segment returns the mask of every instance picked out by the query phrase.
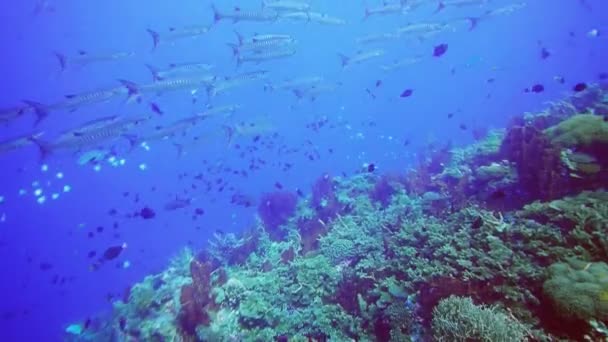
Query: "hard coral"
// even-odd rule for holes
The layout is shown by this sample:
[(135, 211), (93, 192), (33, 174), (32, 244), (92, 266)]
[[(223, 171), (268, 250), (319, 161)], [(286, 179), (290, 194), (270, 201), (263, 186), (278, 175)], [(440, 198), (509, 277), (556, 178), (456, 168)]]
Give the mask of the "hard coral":
[(563, 194), (564, 190), (563, 166), (560, 159), (560, 149), (553, 145), (543, 133), (534, 127), (526, 126), (515, 126), (510, 128), (502, 144), (500, 149), (502, 157), (514, 163), (518, 174), (519, 183), (527, 198), (521, 198), (527, 202), (536, 199), (547, 200), (555, 198)]
[(258, 214), (264, 224), (265, 229), (273, 240), (277, 241), (285, 239), (286, 231), (280, 229), (280, 226), (286, 223), (291, 216), (295, 213), (297, 201), (297, 196), (293, 193), (285, 191), (279, 191), (277, 192), (267, 193), (262, 195), (258, 209)]
[(551, 142), (562, 147), (572, 147), (587, 148), (594, 144), (608, 145), (608, 122), (605, 122), (601, 116), (589, 114), (580, 114), (572, 117), (562, 122), (555, 126), (548, 128), (545, 132), (551, 140)]
[(571, 258), (567, 263), (557, 263), (550, 266), (549, 271), (549, 279), (543, 284), (543, 290), (562, 316), (567, 319), (576, 319), (585, 320), (596, 319), (602, 321), (608, 320), (608, 265), (603, 262), (585, 262)]
[(447, 341), (452, 342), (463, 341), (525, 341), (528, 334), (527, 328), (509, 314), (505, 313), (494, 307), (476, 306), (470, 298), (451, 297), (441, 301), (434, 311), (433, 316), (433, 336), (435, 341)]

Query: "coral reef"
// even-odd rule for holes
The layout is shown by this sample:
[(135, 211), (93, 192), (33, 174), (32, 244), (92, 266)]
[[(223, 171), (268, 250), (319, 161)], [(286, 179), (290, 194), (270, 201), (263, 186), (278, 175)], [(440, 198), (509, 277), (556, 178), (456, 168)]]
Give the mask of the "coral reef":
[(602, 134), (581, 137), (572, 123), (582, 119), (599, 123), (589, 112), (603, 108), (607, 90), (594, 87), (555, 104), (541, 113), (516, 119), (505, 131), (494, 131), (473, 145), (454, 149), (450, 145), (429, 147), (421, 155), (416, 169), (400, 175), (361, 174), (346, 178), (323, 175), (313, 183), (311, 196), (298, 200), (293, 194), (282, 192), (263, 195), (258, 211), (260, 219), (255, 227), (239, 234), (216, 234), (205, 251), (194, 258), (190, 252), (182, 255), (166, 270), (133, 286), (128, 301), (115, 303), (111, 324), (103, 325), (98, 336), (115, 336), (117, 341), (424, 341), (433, 339), (439, 341), (573, 341), (606, 339), (608, 318), (608, 199), (605, 156), (596, 148), (603, 145)]
[(592, 319), (600, 321), (608, 321), (608, 265), (603, 262), (587, 262), (571, 258), (562, 263), (556, 263), (550, 266), (548, 270), (548, 278), (543, 285), (543, 291), (557, 309), (559, 314), (566, 319), (578, 319), (588, 321)]
[(508, 314), (495, 307), (476, 306), (470, 298), (451, 297), (441, 301), (434, 310), (433, 321), (432, 325), (434, 340), (439, 342), (446, 341), (452, 342), (467, 341), (484, 341), (491, 342), (524, 341), (528, 333), (524, 325), (520, 323)]
[(264, 224), (265, 229), (269, 233), (273, 240), (281, 240), (285, 238), (286, 232), (279, 227), (285, 223), (295, 213), (297, 202), (297, 197), (294, 193), (283, 191), (279, 192), (267, 193), (262, 195), (260, 201), (258, 208), (258, 214)]

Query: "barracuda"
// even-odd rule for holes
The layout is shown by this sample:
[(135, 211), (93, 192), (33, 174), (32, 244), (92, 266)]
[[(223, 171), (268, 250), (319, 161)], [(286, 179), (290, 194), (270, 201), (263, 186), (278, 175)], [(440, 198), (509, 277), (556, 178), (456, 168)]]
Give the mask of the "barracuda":
[(151, 117), (139, 117), (137, 118), (119, 120), (100, 127), (83, 130), (79, 129), (70, 130), (65, 132), (52, 141), (43, 141), (36, 138), (31, 140), (38, 145), (42, 159), (44, 159), (49, 155), (59, 150), (74, 150), (78, 151), (84, 148), (93, 147), (98, 147), (99, 145), (122, 137), (128, 139), (132, 147), (136, 143), (136, 138), (128, 133), (134, 127), (148, 121)]
[(286, 58), (291, 56), (295, 54), (296, 50), (293, 48), (288, 48), (286, 49), (274, 50), (252, 55), (245, 56), (239, 55), (237, 59), (237, 66), (247, 62), (254, 62), (258, 63), (271, 60)]
[(234, 22), (244, 21), (263, 22), (268, 22), (275, 21), (278, 17), (278, 12), (272, 10), (252, 11), (245, 11), (237, 8), (233, 11), (229, 13), (223, 13), (218, 10), (214, 4), (211, 5), (214, 15), (214, 24), (224, 19), (230, 19)]
[(157, 82), (163, 80), (170, 78), (179, 77), (185, 77), (197, 75), (206, 73), (215, 68), (215, 66), (210, 64), (204, 63), (183, 63), (181, 64), (170, 64), (167, 69), (160, 69), (150, 64), (146, 64), (146, 66), (150, 71), (152, 75), (153, 81)]
[(160, 33), (151, 29), (147, 29), (147, 31), (150, 35), (153, 41), (153, 50), (163, 43), (169, 43), (174, 42), (178, 40), (198, 37), (205, 34), (209, 31), (209, 27), (205, 26), (193, 26), (191, 27), (185, 27), (180, 29), (172, 28), (166, 33)]

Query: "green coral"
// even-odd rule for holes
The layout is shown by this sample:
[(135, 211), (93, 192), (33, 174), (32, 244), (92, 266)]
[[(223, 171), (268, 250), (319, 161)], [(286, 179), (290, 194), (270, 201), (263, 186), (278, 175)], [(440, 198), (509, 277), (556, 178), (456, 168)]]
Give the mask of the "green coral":
[(562, 316), (568, 319), (580, 319), (585, 320), (596, 319), (602, 321), (608, 320), (608, 265), (603, 262), (586, 262), (575, 259), (568, 259), (567, 262), (553, 264), (548, 268), (549, 278), (543, 285), (543, 291), (551, 300)]
[(487, 165), (483, 165), (478, 167), (476, 171), (476, 178), (479, 180), (489, 182), (489, 181), (507, 179), (516, 177), (517, 173), (514, 167), (510, 163), (506, 161), (499, 162), (493, 162)]
[(554, 144), (565, 147), (587, 147), (595, 143), (608, 144), (608, 122), (604, 121), (602, 116), (587, 114), (578, 114), (544, 131)]
[(496, 307), (479, 306), (474, 304), (470, 298), (464, 298), (452, 296), (441, 301), (435, 308), (433, 312), (433, 316), (432, 327), (434, 340), (440, 342), (444, 341), (448, 342), (471, 341), (500, 342), (521, 341), (526, 340), (527, 331), (524, 325)]

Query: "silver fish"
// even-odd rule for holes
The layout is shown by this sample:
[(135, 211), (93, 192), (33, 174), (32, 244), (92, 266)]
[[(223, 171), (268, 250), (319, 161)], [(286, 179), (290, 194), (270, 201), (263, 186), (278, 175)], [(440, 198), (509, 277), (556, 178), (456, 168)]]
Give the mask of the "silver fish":
[(3, 141), (0, 141), (0, 153), (3, 153), (23, 148), (35, 144), (35, 140), (39, 138), (43, 135), (43, 132), (36, 132), (36, 133), (24, 135), (19, 136), (7, 139)]
[(134, 55), (134, 52), (119, 52), (108, 54), (104, 54), (92, 55), (85, 51), (80, 50), (77, 55), (73, 56), (68, 56), (62, 53), (58, 52), (54, 52), (55, 55), (59, 63), (61, 71), (64, 71), (71, 66), (79, 67), (83, 67), (92, 64), (104, 62), (109, 62), (118, 60), (126, 58)]
[(205, 63), (175, 63), (169, 65), (168, 68), (162, 69), (146, 63), (146, 66), (152, 74), (153, 81), (158, 81), (163, 80), (169, 78), (176, 78), (191, 75), (206, 74), (216, 66)]
[(343, 68), (346, 68), (352, 65), (362, 63), (372, 59), (380, 57), (385, 55), (385, 51), (382, 49), (376, 49), (370, 51), (360, 52), (353, 56), (349, 57), (343, 54), (339, 54)]
[(278, 12), (272, 10), (252, 11), (246, 11), (236, 8), (230, 12), (220, 12), (214, 4), (211, 5), (213, 11), (214, 17), (214, 24), (224, 19), (230, 19), (234, 22), (244, 21), (261, 22), (270, 22), (275, 21), (278, 17)]
[(153, 41), (153, 50), (163, 43), (172, 43), (179, 40), (198, 37), (205, 34), (209, 31), (209, 27), (205, 26), (192, 26), (178, 29), (176, 28), (170, 28), (168, 32), (160, 33), (151, 29), (147, 29), (147, 31), (150, 35)]
[(188, 89), (193, 91), (202, 87), (206, 87), (214, 82), (216, 77), (212, 75), (197, 75), (197, 76), (174, 78), (166, 79), (151, 83), (140, 85), (127, 80), (119, 80), (128, 91), (128, 96), (129, 100), (136, 99), (139, 101), (142, 94), (150, 93), (161, 94), (167, 92)]
[(219, 94), (231, 89), (236, 88), (254, 81), (262, 80), (266, 78), (268, 71), (255, 71), (253, 72), (245, 73), (219, 80), (213, 83), (207, 87), (207, 91), (209, 98)]
[(277, 1), (262, 1), (262, 9), (269, 9), (274, 10), (280, 12), (307, 12), (310, 8), (310, 4), (305, 2), (298, 1), (282, 0)]
[(237, 67), (247, 62), (253, 62), (258, 63), (278, 59), (286, 58), (292, 56), (296, 53), (296, 48), (280, 48), (282, 49), (267, 51), (251, 55), (237, 55)]
[(324, 78), (320, 76), (312, 76), (308, 77), (303, 77), (285, 81), (280, 83), (274, 84), (266, 84), (263, 89), (272, 91), (277, 90), (292, 90), (300, 88), (310, 87), (322, 82)]

